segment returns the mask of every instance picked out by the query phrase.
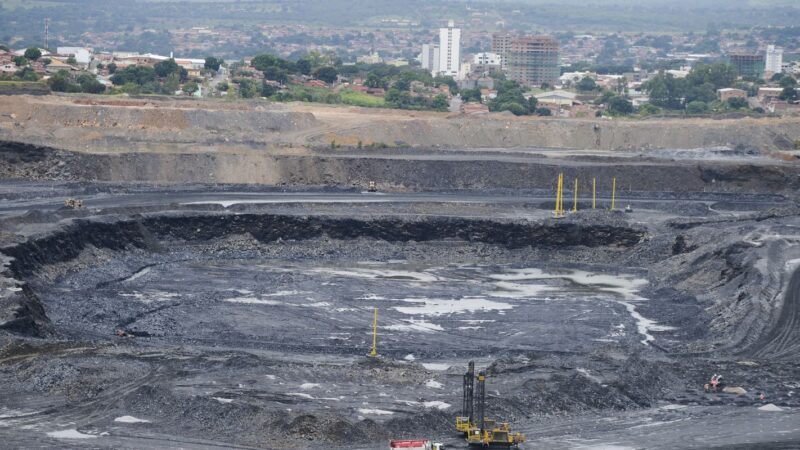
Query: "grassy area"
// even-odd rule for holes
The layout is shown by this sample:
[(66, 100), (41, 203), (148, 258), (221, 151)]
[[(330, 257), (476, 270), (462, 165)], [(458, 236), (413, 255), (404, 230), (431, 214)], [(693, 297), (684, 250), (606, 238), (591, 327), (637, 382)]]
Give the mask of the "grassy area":
[(384, 98), (370, 95), (365, 93), (348, 90), (343, 90), (340, 95), (343, 104), (366, 107), (385, 107), (386, 103)]

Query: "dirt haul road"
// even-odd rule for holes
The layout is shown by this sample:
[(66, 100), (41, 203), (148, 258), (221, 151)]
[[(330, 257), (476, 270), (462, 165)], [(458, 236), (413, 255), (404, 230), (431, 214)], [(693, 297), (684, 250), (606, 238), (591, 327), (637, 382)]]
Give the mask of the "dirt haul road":
[(442, 113), (335, 107), (322, 105), (276, 104), (261, 101), (240, 102), (93, 97), (49, 96), (44, 97), (13, 96), (0, 98), (0, 139), (13, 136), (15, 140), (71, 150), (99, 152), (203, 152), (275, 146), (328, 146), (332, 143), (348, 146), (379, 144), (400, 147), (491, 148), (550, 148), (607, 150), (688, 149), (724, 146), (764, 150), (792, 150), (800, 137), (800, 119), (672, 120), (627, 121), (623, 120), (569, 120), (522, 117), (500, 114), (472, 117)]

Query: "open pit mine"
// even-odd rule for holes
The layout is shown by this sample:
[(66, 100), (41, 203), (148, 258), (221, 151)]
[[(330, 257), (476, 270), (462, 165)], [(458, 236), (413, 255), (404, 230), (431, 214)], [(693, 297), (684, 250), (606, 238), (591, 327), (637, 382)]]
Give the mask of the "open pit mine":
[(800, 163), (794, 143), (800, 140), (799, 119), (596, 121), (507, 117), (497, 113), (479, 119), (448, 115), (257, 103), (65, 96), (0, 98), (0, 437), (3, 448), (190, 449), (246, 448), (273, 449), (505, 448), (548, 449), (798, 448), (800, 438)]

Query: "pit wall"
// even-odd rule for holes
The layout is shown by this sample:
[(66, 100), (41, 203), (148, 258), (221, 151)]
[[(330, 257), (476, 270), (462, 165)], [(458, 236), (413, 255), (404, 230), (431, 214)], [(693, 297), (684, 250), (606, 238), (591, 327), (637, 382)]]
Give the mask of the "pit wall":
[(254, 152), (238, 153), (200, 153), (166, 154), (151, 153), (89, 154), (65, 151), (32, 145), (0, 141), (0, 178), (13, 178), (122, 182), (259, 184), (277, 186), (326, 186), (342, 188), (366, 187), (369, 181), (375, 181), (379, 189), (387, 191), (411, 191), (465, 189), (553, 189), (559, 172), (563, 172), (568, 180), (578, 178), (581, 182), (579, 191), (590, 192), (592, 178), (596, 178), (598, 192), (608, 196), (612, 178), (616, 177), (618, 191), (689, 192), (770, 193), (791, 194), (800, 190), (800, 165), (771, 165), (733, 164), (640, 162), (635, 164), (596, 164), (565, 161), (561, 162), (436, 159), (418, 159), (389, 154), (378, 157), (324, 155), (271, 155)]
[(204, 215), (161, 215), (137, 219), (123, 218), (88, 219), (76, 220), (58, 230), (0, 250), (4, 260), (11, 257), (0, 277), (0, 285), (19, 285), (23, 288), (0, 297), (0, 329), (27, 336), (43, 336), (50, 333), (46, 311), (26, 281), (35, 277), (43, 267), (67, 263), (77, 258), (89, 247), (119, 251), (136, 248), (160, 251), (163, 240), (206, 241), (234, 235), (250, 235), (261, 242), (272, 242), (281, 239), (301, 240), (327, 236), (333, 239), (371, 238), (395, 242), (449, 240), (487, 243), (513, 248), (532, 246), (545, 248), (588, 247), (609, 247), (623, 249), (634, 246), (645, 237), (644, 231), (609, 225), (583, 225), (568, 223), (551, 223), (509, 222), (448, 218), (428, 218), (421, 220), (382, 219), (364, 220), (308, 216), (289, 216), (258, 214), (208, 214)]

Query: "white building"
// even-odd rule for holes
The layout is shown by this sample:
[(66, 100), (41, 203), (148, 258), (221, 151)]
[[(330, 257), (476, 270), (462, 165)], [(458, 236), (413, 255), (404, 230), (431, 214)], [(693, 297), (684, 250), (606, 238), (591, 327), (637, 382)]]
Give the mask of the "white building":
[(376, 52), (374, 52), (369, 55), (365, 56), (357, 56), (357, 63), (372, 64), (378, 64), (383, 62), (383, 58)]
[(57, 53), (58, 55), (75, 57), (74, 58), (78, 64), (87, 65), (90, 63), (93, 57), (93, 52), (91, 49), (80, 47), (57, 47)]
[(474, 54), (472, 64), (476, 66), (501, 66), (501, 57), (499, 54), (488, 52)]
[(429, 71), (433, 74), (438, 74), (439, 70), (440, 48), (437, 44), (423, 44), (421, 58), (420, 60), (422, 68)]
[(769, 72), (773, 74), (782, 73), (783, 53), (783, 49), (770, 44), (767, 48), (766, 53), (765, 72)]
[(439, 44), (440, 52), (438, 74), (447, 76), (458, 77), (460, 73), (460, 58), (461, 28), (455, 28), (454, 21), (450, 20), (446, 28), (440, 28), (440, 40)]

